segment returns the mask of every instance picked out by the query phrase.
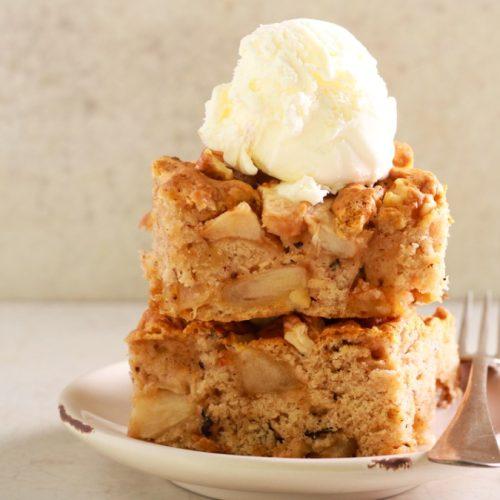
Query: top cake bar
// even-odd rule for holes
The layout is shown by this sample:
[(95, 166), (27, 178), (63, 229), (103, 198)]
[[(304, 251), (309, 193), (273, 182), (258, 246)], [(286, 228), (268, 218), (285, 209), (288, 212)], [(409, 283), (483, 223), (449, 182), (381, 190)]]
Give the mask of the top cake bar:
[(276, 316), (296, 311), (311, 316), (330, 318), (399, 316), (409, 305), (440, 300), (446, 287), (444, 258), (450, 219), (444, 188), (433, 174), (413, 167), (413, 155), (408, 145), (398, 144), (390, 176), (370, 187), (357, 184), (349, 185), (314, 206), (307, 202), (296, 203), (277, 195), (275, 179), (261, 175), (253, 177), (241, 175), (226, 166), (217, 153), (206, 149), (196, 164), (182, 161), (176, 158), (163, 157), (153, 163), (153, 207), (142, 223), (153, 232), (152, 250), (143, 254), (143, 265), (150, 284), (150, 307), (162, 314), (189, 320), (237, 321)]

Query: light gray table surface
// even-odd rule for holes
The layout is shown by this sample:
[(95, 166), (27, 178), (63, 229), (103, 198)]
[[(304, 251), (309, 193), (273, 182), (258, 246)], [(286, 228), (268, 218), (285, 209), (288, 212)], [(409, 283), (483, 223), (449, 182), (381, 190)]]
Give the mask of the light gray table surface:
[[(101, 456), (95, 451), (69, 434), (60, 424), (57, 412), (58, 395), (65, 385), (80, 374), (123, 359), (126, 355), (125, 336), (136, 324), (144, 305), (139, 303), (86, 302), (28, 303), (0, 302), (0, 499), (174, 499), (184, 500), (202, 498), (175, 487), (165, 480), (130, 469)], [(400, 500), (500, 499), (500, 470), (468, 469), (467, 474), (460, 473), (452, 480), (432, 482), (393, 498)], [(459, 314), (459, 304), (449, 303), (450, 309)]]

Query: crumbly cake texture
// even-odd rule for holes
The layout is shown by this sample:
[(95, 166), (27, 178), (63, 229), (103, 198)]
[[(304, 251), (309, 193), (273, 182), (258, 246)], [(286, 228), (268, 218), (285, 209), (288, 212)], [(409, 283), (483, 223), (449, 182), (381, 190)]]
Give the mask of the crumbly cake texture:
[(437, 401), (446, 404), (456, 395), (458, 359), (452, 316), (444, 309), (439, 307), (433, 317), (421, 318), (414, 312), (394, 320), (325, 320), (293, 314), (266, 322), (219, 323), (168, 319), (151, 310), (146, 311), (137, 329), (129, 335), (130, 365), (134, 386), (133, 407), (129, 427), (130, 436), (166, 445), (195, 450), (245, 455), (294, 457), (326, 457), (367, 456), (408, 452), (430, 440), (429, 427)]
[(444, 261), (450, 218), (444, 188), (432, 173), (413, 167), (413, 156), (410, 146), (399, 144), (390, 176), (371, 187), (352, 184), (314, 206), (306, 202), (296, 203), (277, 196), (274, 187), (277, 181), (263, 175), (248, 178), (228, 168), (217, 153), (206, 149), (196, 164), (165, 156), (153, 163), (153, 208), (142, 222), (153, 231), (152, 250), (143, 254), (143, 266), (150, 283), (150, 307), (163, 314), (188, 320), (219, 321), (241, 321), (258, 317), (272, 317), (296, 311), (311, 316), (334, 318), (400, 316), (410, 305), (440, 300), (446, 285)]

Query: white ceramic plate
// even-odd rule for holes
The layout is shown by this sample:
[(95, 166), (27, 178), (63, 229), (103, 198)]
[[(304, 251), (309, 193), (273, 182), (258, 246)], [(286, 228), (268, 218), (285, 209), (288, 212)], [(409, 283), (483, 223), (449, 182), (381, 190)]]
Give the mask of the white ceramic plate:
[[(130, 410), (131, 383), (126, 362), (120, 362), (90, 373), (75, 380), (61, 393), (59, 411), (66, 428), (105, 455), (125, 465), (165, 478), (186, 489), (212, 498), (238, 500), (254, 500), (258, 499), (277, 500), (344, 498), (360, 499), (380, 498), (396, 494), (428, 481), (463, 474), (464, 468), (432, 463), (427, 460), (425, 450), (411, 454), (377, 457), (318, 459), (301, 459), (236, 456), (192, 451), (163, 446), (130, 438), (126, 435), (126, 426)], [(443, 430), (453, 413), (453, 409), (438, 412), (434, 431), (438, 434)]]

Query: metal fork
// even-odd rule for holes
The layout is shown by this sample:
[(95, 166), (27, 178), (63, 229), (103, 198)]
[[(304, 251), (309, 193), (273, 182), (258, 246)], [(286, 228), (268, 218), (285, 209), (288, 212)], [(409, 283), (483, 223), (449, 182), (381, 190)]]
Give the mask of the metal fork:
[[(500, 452), (489, 413), (487, 395), (487, 384), (488, 368), (496, 363), (495, 358), (500, 358), (500, 343), (497, 338), (497, 351), (495, 355), (488, 348), (488, 340), (494, 336), (498, 337), (497, 328), (491, 324), (492, 296), (488, 291), (484, 300), (478, 346), (476, 352), (472, 356), (472, 365), (465, 393), (456, 414), (445, 431), (427, 455), (431, 461), (456, 465), (468, 465), (500, 467)], [(467, 352), (468, 339), (471, 335), (471, 324), (473, 300), (473, 295), (469, 291), (465, 301), (459, 339), (460, 353), (463, 359)]]

